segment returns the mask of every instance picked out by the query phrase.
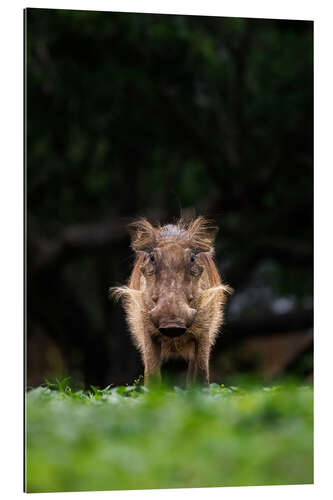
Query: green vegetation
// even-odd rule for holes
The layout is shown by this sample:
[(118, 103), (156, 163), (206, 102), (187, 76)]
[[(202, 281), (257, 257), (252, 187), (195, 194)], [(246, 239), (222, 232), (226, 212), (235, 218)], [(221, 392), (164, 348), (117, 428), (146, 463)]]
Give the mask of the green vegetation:
[(27, 394), (27, 492), (38, 492), (194, 487), (289, 484), (313, 483), (313, 390), (311, 386), (298, 387), (292, 383), (274, 387), (226, 387), (212, 384), (207, 388), (185, 391), (180, 388), (147, 390), (140, 386), (122, 386), (100, 390), (93, 386), (91, 391), (72, 391), (65, 381), (30, 390)]

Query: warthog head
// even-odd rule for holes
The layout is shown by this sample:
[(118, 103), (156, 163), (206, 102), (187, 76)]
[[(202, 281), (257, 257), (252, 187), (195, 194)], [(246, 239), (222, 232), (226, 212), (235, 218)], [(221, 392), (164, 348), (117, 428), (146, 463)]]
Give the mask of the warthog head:
[[(216, 268), (212, 261), (213, 254), (212, 243), (218, 228), (208, 224), (203, 218), (198, 218), (191, 225), (187, 226), (180, 224), (154, 228), (147, 220), (140, 220), (133, 225), (132, 238), (132, 246), (137, 254), (136, 275), (132, 277), (132, 285), (142, 291), (142, 298), (150, 320), (157, 330), (163, 335), (170, 337), (177, 337), (185, 333), (191, 326), (197, 314), (201, 292), (200, 279), (204, 269), (217, 274)], [(218, 274), (215, 279), (219, 281)]]

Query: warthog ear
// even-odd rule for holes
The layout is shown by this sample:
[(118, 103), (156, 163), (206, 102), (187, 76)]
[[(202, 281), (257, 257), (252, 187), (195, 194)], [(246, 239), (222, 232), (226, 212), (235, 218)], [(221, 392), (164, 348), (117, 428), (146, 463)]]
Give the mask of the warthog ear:
[(208, 251), (212, 248), (215, 237), (218, 231), (218, 227), (214, 225), (211, 221), (200, 216), (188, 224), (187, 231), (189, 235), (190, 243), (192, 248), (202, 251)]
[(146, 219), (142, 218), (136, 221), (135, 221), (129, 225), (129, 229), (131, 237), (131, 245), (134, 251), (146, 251), (156, 245), (156, 230)]

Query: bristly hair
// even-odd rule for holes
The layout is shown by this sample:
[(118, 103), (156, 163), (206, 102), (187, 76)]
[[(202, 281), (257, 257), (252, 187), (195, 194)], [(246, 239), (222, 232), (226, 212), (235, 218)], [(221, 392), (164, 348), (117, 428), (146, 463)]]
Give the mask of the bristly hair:
[(211, 300), (218, 298), (223, 305), (226, 302), (227, 296), (232, 294), (234, 290), (228, 285), (221, 284), (216, 286), (203, 290), (201, 294), (199, 307), (202, 309), (206, 308)]
[(125, 300), (125, 302), (131, 299), (138, 302), (138, 304), (140, 300), (143, 293), (139, 290), (132, 289), (126, 286), (118, 286), (116, 287), (110, 287), (109, 290), (109, 298), (112, 298), (117, 302), (121, 299)]
[(205, 218), (202, 216), (198, 216), (197, 218), (187, 223), (186, 228), (189, 238), (191, 247), (199, 249), (203, 251), (208, 251), (212, 248), (215, 237), (218, 231), (218, 227), (213, 224), (210, 220)]
[(146, 218), (141, 218), (136, 221), (132, 222), (129, 226), (129, 230), (131, 235), (131, 244), (132, 248), (136, 251), (144, 250), (151, 247), (154, 247), (156, 244), (157, 237), (160, 227), (154, 227)]
[(189, 246), (200, 251), (208, 251), (212, 249), (214, 240), (218, 229), (210, 220), (200, 216), (192, 220), (180, 219), (174, 224), (169, 224), (162, 226), (159, 225), (155, 227), (145, 218), (141, 218), (129, 225), (132, 241), (132, 248), (136, 251), (144, 250), (155, 247), (160, 240), (166, 238), (173, 238), (187, 242)]

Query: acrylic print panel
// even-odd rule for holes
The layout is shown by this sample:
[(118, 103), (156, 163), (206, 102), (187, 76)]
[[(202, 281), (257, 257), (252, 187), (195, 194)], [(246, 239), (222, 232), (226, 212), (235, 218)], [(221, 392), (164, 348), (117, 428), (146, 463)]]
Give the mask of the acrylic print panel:
[[(313, 250), (313, 22), (301, 21), (33, 9), (25, 10), (27, 252), (26, 405), (26, 491), (49, 492), (304, 484), (313, 483)], [(118, 287), (121, 303), (109, 299), (109, 287)]]

